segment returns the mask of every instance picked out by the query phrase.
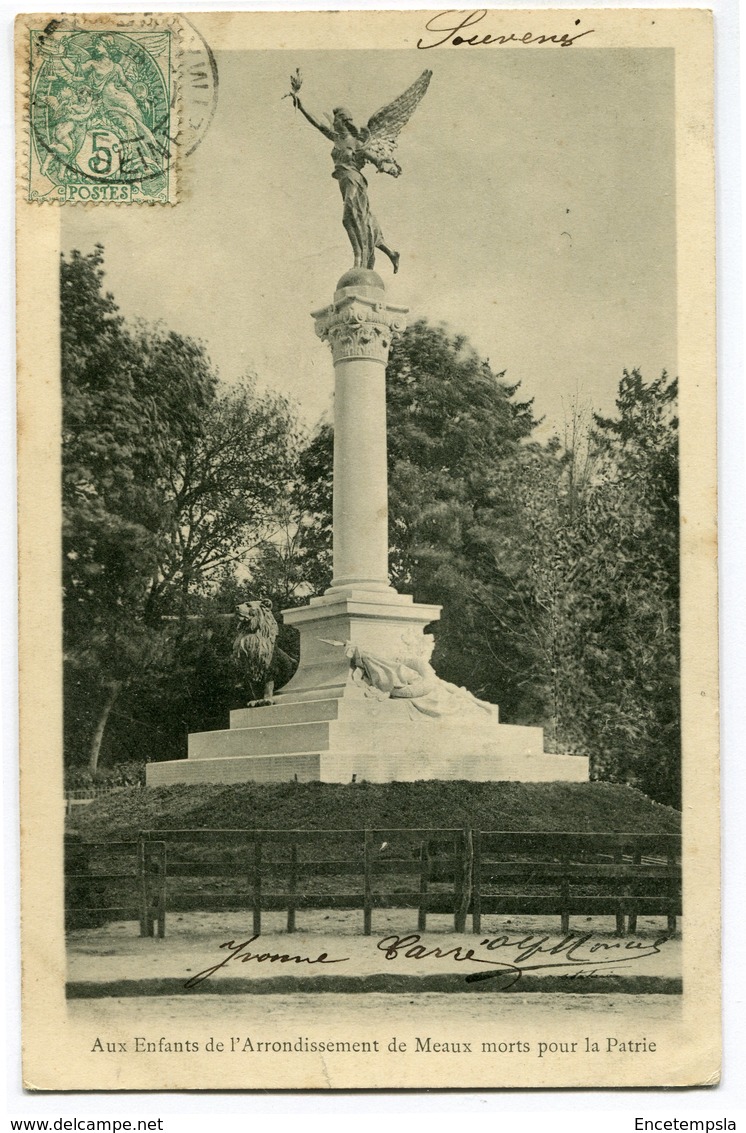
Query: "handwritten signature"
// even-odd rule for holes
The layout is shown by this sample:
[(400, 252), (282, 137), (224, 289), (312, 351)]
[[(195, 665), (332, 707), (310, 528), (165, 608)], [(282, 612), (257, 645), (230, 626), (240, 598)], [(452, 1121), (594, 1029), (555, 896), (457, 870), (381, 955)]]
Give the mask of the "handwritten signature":
[(184, 985), (185, 989), (192, 988), (209, 978), (232, 961), (239, 960), (243, 963), (253, 961), (257, 963), (304, 964), (309, 966), (334, 964), (346, 962), (350, 957), (330, 958), (326, 952), (321, 952), (314, 958), (297, 954), (250, 951), (249, 947), (259, 939), (259, 935), (254, 935), (239, 944), (232, 940), (221, 944), (219, 948), (228, 950), (229, 954), (219, 962), (194, 975)]
[[(511, 33), (498, 35), (482, 34), (472, 34), (466, 37), (458, 33), (481, 22), (488, 14), (488, 9), (467, 11), (449, 10), (441, 12), (429, 19), (425, 25), (427, 31), (441, 37), (433, 42), (429, 42), (424, 39), (418, 40), (417, 47), (422, 50), (438, 47), (449, 43), (453, 46), (467, 45), (471, 46), (502, 45), (506, 43), (535, 44), (552, 43), (561, 47), (570, 47), (577, 40), (595, 31), (595, 29), (586, 29), (569, 36), (566, 31), (562, 35), (552, 34), (539, 34), (528, 31), (522, 34)], [(575, 26), (581, 25), (580, 19), (575, 19)]]
[[(376, 946), (387, 961), (406, 961), (443, 960), (481, 966), (465, 975), (466, 983), (498, 978), (503, 981), (500, 990), (507, 990), (526, 972), (550, 969), (569, 969), (566, 975), (601, 978), (603, 966), (626, 964), (660, 953), (669, 937), (664, 935), (649, 942), (639, 940), (617, 941), (598, 941), (591, 933), (565, 935), (560, 941), (548, 935), (533, 934), (513, 937), (507, 935), (483, 939), (471, 948), (460, 945), (444, 948), (423, 943), (421, 935), (413, 933), (402, 936), (390, 935), (379, 939)], [(326, 951), (313, 956), (298, 953), (251, 950), (260, 937), (256, 934), (243, 941), (228, 940), (218, 946), (228, 954), (219, 961), (192, 976), (183, 986), (188, 989), (195, 987), (234, 961), (244, 963), (319, 966), (346, 963), (351, 957), (330, 957)], [(543, 955), (549, 957), (546, 961), (526, 963)], [(500, 960), (494, 954), (506, 955), (508, 949), (510, 956)]]
[[(493, 959), (476, 951), (474, 947), (455, 946), (450, 948), (430, 947), (422, 944), (419, 933), (402, 936), (391, 935), (378, 941), (377, 948), (383, 952), (386, 960), (403, 960), (449, 959), (457, 963), (470, 963), (488, 966), (490, 970), (473, 971), (468, 974), (465, 982), (471, 983), (500, 977), (506, 979), (500, 990), (506, 990), (519, 980), (525, 972), (559, 968), (592, 967), (597, 978), (599, 967), (637, 961), (659, 953), (669, 937), (662, 936), (649, 943), (637, 940), (609, 942), (594, 940), (591, 932), (577, 936), (571, 933), (555, 943), (550, 936), (529, 935), (524, 937), (503, 936), (483, 939), (476, 948), (491, 952), (504, 948), (514, 952), (510, 960)], [(526, 961), (542, 954), (561, 958), (530, 964)], [(607, 959), (598, 958), (610, 950), (616, 954)]]

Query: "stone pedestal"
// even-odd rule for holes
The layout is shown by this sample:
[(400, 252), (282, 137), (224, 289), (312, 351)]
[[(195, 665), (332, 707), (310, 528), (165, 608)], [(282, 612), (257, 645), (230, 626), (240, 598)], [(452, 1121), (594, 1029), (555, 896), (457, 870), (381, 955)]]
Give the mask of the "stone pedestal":
[(351, 680), (351, 666), (342, 644), (350, 643), (369, 653), (384, 657), (396, 656), (405, 646), (405, 639), (417, 634), (421, 635), (427, 625), (440, 618), (440, 606), (413, 603), (411, 596), (398, 595), (395, 590), (373, 591), (331, 588), (323, 597), (311, 600), (308, 606), (283, 612), (285, 623), (296, 627), (300, 636), (300, 664), (293, 678), (277, 695), (278, 700), (285, 700), (289, 697), (313, 698), (321, 693), (344, 696)]
[[(406, 328), (406, 309), (387, 305), (382, 281), (373, 270), (353, 269), (340, 279), (332, 305), (314, 313), (317, 334), (331, 345), (335, 369), (333, 535), (333, 581), (326, 593), (302, 607), (283, 612), (285, 623), (296, 627), (300, 636), (300, 663), (295, 676), (276, 695), (274, 705), (232, 711), (229, 729), (190, 735), (188, 760), (150, 764), (147, 783), (319, 780), (331, 782), (442, 779), (551, 781), (558, 780), (587, 781), (589, 764), (586, 758), (544, 754), (542, 729), (500, 724), (497, 706), (479, 703), (465, 692), (439, 682), (430, 665), (425, 627), (440, 617), (440, 606), (415, 604), (411, 596), (400, 595), (389, 585), (385, 370), (392, 337)], [(359, 656), (384, 661), (382, 672), (394, 672), (401, 683), (390, 693), (367, 674)], [(419, 684), (431, 691), (418, 699)]]

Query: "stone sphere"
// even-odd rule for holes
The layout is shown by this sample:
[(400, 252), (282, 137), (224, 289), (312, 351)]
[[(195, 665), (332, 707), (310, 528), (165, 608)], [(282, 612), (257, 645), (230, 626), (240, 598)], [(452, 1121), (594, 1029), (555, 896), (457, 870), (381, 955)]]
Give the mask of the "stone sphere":
[(349, 287), (359, 287), (361, 286), (377, 288), (381, 290), (386, 290), (383, 281), (379, 275), (373, 270), (361, 268), (353, 268), (344, 273), (337, 284), (337, 290)]

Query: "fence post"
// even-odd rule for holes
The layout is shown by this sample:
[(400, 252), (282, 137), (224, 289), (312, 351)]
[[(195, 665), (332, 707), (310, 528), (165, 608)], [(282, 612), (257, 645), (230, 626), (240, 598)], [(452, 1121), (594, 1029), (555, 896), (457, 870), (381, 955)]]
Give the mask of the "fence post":
[(667, 918), (667, 928), (670, 935), (675, 935), (677, 926), (676, 910), (678, 899), (678, 883), (676, 863), (676, 851), (672, 848), (667, 849), (667, 863), (669, 875), (669, 897), (670, 901), (669, 912)]
[(481, 914), (482, 854), (481, 830), (477, 829), (472, 831), (472, 847), (473, 853), (472, 876), (472, 933), (481, 933)]
[(570, 889), (569, 866), (569, 853), (564, 851), (561, 858), (561, 862), (565, 871), (561, 877), (560, 882), (561, 922), (561, 933), (565, 935), (569, 934), (570, 930)]
[(142, 909), (144, 925), (144, 936), (153, 937), (155, 933), (155, 919), (153, 914), (154, 900), (153, 888), (154, 854), (154, 843), (144, 838), (142, 845), (143, 849), (142, 866)]
[(295, 920), (296, 911), (295, 904), (295, 899), (297, 883), (297, 844), (294, 840), (291, 844), (290, 855), (289, 887), (289, 898), (287, 922), (287, 932), (291, 933), (295, 932), (296, 923)]
[(420, 866), (418, 920), (418, 932), (426, 932), (426, 924), (428, 904), (427, 900), (431, 861), (429, 850), (429, 844), (427, 840), (423, 840), (420, 844)]
[(148, 905), (148, 891), (146, 871), (146, 843), (141, 832), (138, 839), (138, 873), (139, 893), (140, 923), (140, 936), (144, 937), (149, 935)]
[[(615, 936), (625, 936), (625, 911), (624, 888), (624, 881), (622, 877), (618, 883), (620, 893), (618, 906), (616, 914), (616, 927)], [(623, 847), (620, 843), (614, 852), (614, 862), (617, 864), (623, 864)]]
[[(627, 886), (627, 896), (629, 901), (628, 912), (628, 933), (632, 934), (637, 931), (637, 904), (634, 898), (633, 887), (640, 878), (633, 869), (632, 876)], [(640, 849), (635, 847), (633, 850), (632, 861), (634, 866), (641, 866), (642, 862), (642, 853)]]
[(473, 855), (473, 847), (470, 828), (464, 828), (454, 839), (455, 862), (454, 911), (454, 930), (459, 933), (465, 932), (466, 919), (471, 899)]
[(166, 890), (166, 845), (165, 841), (154, 842), (155, 855), (155, 867), (157, 883), (156, 899), (157, 923), (157, 934), (162, 940), (165, 936)]
[(165, 934), (166, 876), (166, 843), (162, 841), (150, 841), (141, 834), (138, 843), (138, 860), (140, 887), (140, 931), (142, 936), (154, 937), (157, 928), (158, 937), (163, 938)]
[(260, 837), (255, 837), (254, 841), (253, 870), (253, 935), (258, 937), (261, 933), (261, 869), (262, 843)]
[(453, 906), (454, 928), (455, 933), (459, 931), (459, 914), (462, 901), (463, 875), (463, 849), (460, 836), (457, 834), (453, 836), (452, 844), (453, 862), (453, 879), (454, 889)]
[(364, 922), (363, 934), (367, 936), (371, 935), (372, 919), (372, 894), (371, 877), (372, 855), (372, 831), (366, 828), (364, 835), (364, 887), (363, 900)]

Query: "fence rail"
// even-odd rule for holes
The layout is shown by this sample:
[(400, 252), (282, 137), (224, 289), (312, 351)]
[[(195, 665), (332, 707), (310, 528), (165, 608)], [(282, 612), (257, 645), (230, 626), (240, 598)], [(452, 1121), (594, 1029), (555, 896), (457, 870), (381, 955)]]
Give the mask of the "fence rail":
[(99, 843), (85, 842), (75, 839), (65, 839), (65, 902), (66, 922), (68, 927), (80, 927), (115, 918), (137, 918), (140, 912), (137, 898), (140, 881), (137, 858), (138, 842), (113, 842)]
[(143, 830), (137, 842), (91, 843), (70, 840), (66, 845), (66, 905), (71, 926), (121, 915), (139, 919), (141, 935), (164, 937), (168, 911), (251, 909), (254, 934), (260, 934), (264, 911), (286, 910), (288, 932), (295, 932), (298, 909), (361, 909), (363, 934), (371, 934), (376, 909), (409, 908), (417, 911), (417, 930), (425, 932), (429, 913), (449, 913), (456, 932), (464, 932), (470, 914), (472, 933), (482, 932), (482, 916), (545, 915), (559, 918), (562, 932), (568, 932), (572, 916), (614, 916), (618, 935), (636, 931), (638, 916), (663, 916), (672, 934), (681, 913), (680, 836), (619, 833), (485, 831), (469, 828), (434, 829), (400, 829), (387, 827), (362, 830)]

